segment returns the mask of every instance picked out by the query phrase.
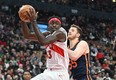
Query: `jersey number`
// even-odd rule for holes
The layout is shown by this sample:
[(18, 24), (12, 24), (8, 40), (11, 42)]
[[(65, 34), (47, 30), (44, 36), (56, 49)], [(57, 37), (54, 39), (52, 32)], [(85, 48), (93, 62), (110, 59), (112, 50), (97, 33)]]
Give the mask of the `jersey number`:
[(71, 71), (72, 68), (76, 68), (77, 67), (77, 63), (74, 61), (70, 60), (69, 68)]

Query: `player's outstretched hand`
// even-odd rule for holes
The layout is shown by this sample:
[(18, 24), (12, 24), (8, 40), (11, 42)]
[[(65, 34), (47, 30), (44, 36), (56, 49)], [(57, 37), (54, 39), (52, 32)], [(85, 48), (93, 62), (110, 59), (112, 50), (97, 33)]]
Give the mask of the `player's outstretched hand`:
[(29, 8), (31, 9), (27, 12), (27, 15), (28, 17), (31, 22), (37, 19), (38, 15), (38, 12), (35, 13), (33, 10), (34, 9)]

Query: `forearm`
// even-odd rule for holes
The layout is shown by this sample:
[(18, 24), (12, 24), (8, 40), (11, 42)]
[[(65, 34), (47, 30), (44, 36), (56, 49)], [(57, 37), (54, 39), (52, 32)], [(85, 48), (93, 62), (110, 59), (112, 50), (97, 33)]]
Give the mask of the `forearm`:
[(75, 61), (80, 58), (83, 54), (83, 52), (79, 50), (73, 50), (75, 51), (68, 49), (69, 58)]
[(29, 36), (30, 32), (30, 30), (25, 22), (22, 21), (21, 23), (23, 36), (26, 38)]
[(37, 26), (37, 22), (36, 21), (32, 21), (32, 26), (34, 31), (37, 38), (40, 43), (43, 43), (44, 39), (45, 41), (45, 36), (43, 34)]
[(70, 59), (72, 60), (76, 60), (75, 54), (74, 51), (73, 51), (69, 49), (68, 50), (68, 54)]

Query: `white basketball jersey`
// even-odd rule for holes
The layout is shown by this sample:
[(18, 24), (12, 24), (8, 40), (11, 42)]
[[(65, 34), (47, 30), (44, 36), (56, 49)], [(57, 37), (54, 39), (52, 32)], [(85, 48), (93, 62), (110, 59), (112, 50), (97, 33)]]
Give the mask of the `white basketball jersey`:
[(57, 41), (53, 43), (46, 46), (46, 51), (48, 56), (47, 60), (47, 64), (46, 64), (48, 69), (53, 68), (58, 69), (56, 68), (61, 69), (68, 69), (69, 61), (68, 53), (67, 46), (67, 33), (65, 29), (61, 27), (59, 30), (63, 32), (66, 36), (66, 41), (64, 42), (59, 42)]

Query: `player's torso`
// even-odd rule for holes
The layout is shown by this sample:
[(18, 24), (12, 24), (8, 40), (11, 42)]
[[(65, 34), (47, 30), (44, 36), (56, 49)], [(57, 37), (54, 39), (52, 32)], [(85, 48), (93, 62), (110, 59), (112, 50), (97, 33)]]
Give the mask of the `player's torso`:
[[(86, 75), (88, 70), (89, 70), (89, 54), (88, 53), (86, 54), (81, 56), (78, 60), (74, 61), (70, 59), (69, 65), (69, 69), (70, 69), (73, 75), (73, 76), (77, 76)], [(77, 44), (71, 49), (74, 50), (75, 50), (77, 45), (79, 44)], [(88, 49), (89, 49), (89, 48), (88, 47)], [(86, 53), (86, 52), (85, 51), (85, 53)], [(77, 52), (77, 54), (78, 54), (78, 53)]]
[[(67, 47), (67, 40), (64, 42), (59, 42), (57, 41), (53, 43), (46, 46), (46, 50), (48, 58), (47, 59), (47, 68), (68, 68), (68, 63), (69, 65), (68, 61), (69, 62), (68, 52)], [(66, 35), (68, 34), (64, 31), (64, 32)], [(63, 30), (65, 29), (60, 29)]]

